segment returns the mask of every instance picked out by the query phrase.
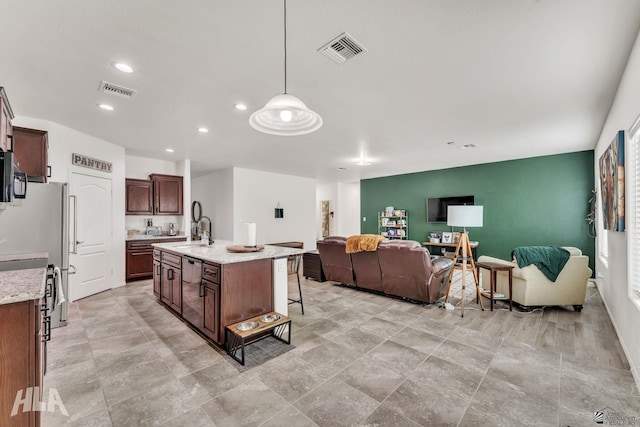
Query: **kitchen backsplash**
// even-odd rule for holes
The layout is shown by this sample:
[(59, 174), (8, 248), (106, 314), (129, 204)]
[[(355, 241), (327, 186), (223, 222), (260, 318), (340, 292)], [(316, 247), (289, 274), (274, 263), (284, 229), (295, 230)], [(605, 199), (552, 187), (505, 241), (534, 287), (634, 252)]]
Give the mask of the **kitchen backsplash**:
[[(127, 215), (125, 218), (125, 226), (128, 235), (132, 234), (146, 234), (147, 220), (151, 219), (154, 227), (161, 227), (162, 233), (167, 234), (169, 230), (169, 224), (173, 223), (178, 234), (183, 231), (182, 228), (183, 216), (141, 216)], [(133, 230), (139, 231), (137, 233)]]

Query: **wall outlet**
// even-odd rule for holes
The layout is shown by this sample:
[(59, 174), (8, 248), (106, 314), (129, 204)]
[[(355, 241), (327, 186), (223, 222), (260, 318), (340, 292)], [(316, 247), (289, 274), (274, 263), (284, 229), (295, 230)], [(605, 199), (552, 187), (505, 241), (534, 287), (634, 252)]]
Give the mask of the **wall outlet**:
[(363, 222), (366, 222), (366, 217), (363, 217)]

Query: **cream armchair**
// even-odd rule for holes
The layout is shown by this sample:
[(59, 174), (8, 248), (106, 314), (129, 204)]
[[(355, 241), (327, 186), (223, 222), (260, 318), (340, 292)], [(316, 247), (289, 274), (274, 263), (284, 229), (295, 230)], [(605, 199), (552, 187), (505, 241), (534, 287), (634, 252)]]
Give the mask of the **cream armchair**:
[[(588, 278), (591, 277), (592, 271), (588, 266), (588, 256), (583, 255), (580, 249), (573, 247), (563, 247), (571, 253), (569, 259), (555, 282), (550, 281), (534, 264), (520, 269), (515, 261), (507, 261), (488, 256), (480, 256), (477, 262), (491, 262), (514, 266), (513, 273), (512, 297), (513, 301), (525, 307), (563, 305), (572, 305), (577, 312), (582, 310), (585, 299)], [(496, 291), (508, 297), (508, 272), (497, 272)], [(487, 271), (481, 269), (481, 279), (482, 289), (490, 290), (490, 276)]]

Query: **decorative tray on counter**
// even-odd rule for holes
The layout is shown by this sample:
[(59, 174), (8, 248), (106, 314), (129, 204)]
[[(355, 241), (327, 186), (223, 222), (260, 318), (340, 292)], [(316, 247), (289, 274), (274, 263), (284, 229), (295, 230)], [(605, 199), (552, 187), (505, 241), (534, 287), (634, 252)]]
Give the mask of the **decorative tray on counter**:
[(231, 245), (226, 247), (227, 251), (237, 253), (245, 253), (262, 251), (265, 247), (262, 245), (258, 245), (254, 247), (249, 246), (235, 245)]

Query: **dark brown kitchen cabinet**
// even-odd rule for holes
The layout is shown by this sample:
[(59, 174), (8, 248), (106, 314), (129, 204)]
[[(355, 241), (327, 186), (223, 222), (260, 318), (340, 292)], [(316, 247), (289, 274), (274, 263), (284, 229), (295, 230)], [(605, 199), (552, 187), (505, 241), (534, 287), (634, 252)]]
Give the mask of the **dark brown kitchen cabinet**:
[(13, 135), (11, 121), (13, 120), (14, 116), (7, 97), (3, 87), (0, 87), (0, 149), (4, 151), (12, 150), (12, 144), (11, 139)]
[(161, 264), (159, 260), (153, 259), (153, 292), (156, 299), (160, 300), (161, 290), (161, 276), (162, 278)]
[(179, 238), (147, 239), (131, 240), (126, 242), (126, 274), (125, 278), (127, 282), (137, 280), (149, 279), (154, 275), (153, 263), (153, 254), (154, 250), (152, 245), (155, 243), (164, 243), (186, 241), (186, 237)]
[(153, 184), (154, 215), (183, 215), (183, 177), (179, 176), (156, 174), (152, 174), (149, 176)]
[[(250, 318), (274, 311), (272, 259), (259, 259), (245, 262), (234, 262), (220, 265), (202, 260), (202, 276), (200, 289), (194, 294), (193, 289), (182, 288), (183, 307), (180, 316), (213, 341), (220, 345), (225, 345), (225, 326)], [(160, 248), (162, 267), (161, 290), (161, 303), (177, 312), (175, 298), (171, 293), (175, 287), (167, 283), (168, 268), (172, 268), (183, 257), (164, 248)], [(192, 272), (185, 271), (185, 279), (181, 284), (195, 283)], [(174, 280), (179, 271), (173, 271)], [(197, 299), (204, 300), (200, 304)], [(184, 256), (187, 260), (192, 257)]]
[(171, 175), (151, 174), (148, 180), (127, 178), (125, 183), (126, 185), (126, 196), (125, 215), (183, 215), (183, 177)]
[(26, 173), (28, 181), (35, 182), (47, 182), (48, 168), (48, 133), (45, 131), (19, 127), (13, 127), (13, 140), (15, 161), (20, 171)]
[(125, 182), (126, 199), (125, 210), (125, 215), (153, 215), (153, 182), (148, 180), (134, 179), (127, 178)]
[(44, 301), (39, 299), (0, 305), (0, 355), (8, 355), (0, 358), (0, 378), (2, 378), (2, 387), (0, 387), (0, 425), (9, 427), (16, 426), (40, 426), (40, 412), (32, 410), (23, 411), (24, 405), (20, 406), (17, 414), (11, 416), (14, 403), (17, 395), (22, 399), (34, 403), (36, 399), (42, 401), (45, 350), (44, 341), (43, 317), (41, 311)]
[(163, 251), (161, 259), (161, 268), (162, 272), (161, 283), (161, 301), (170, 307), (179, 314), (182, 315), (182, 282), (181, 261), (181, 257), (177, 255), (164, 252)]
[(126, 281), (141, 280), (150, 277), (153, 273), (153, 248), (150, 241), (137, 242), (133, 242), (127, 242), (126, 261)]
[(220, 311), (219, 307), (220, 301), (220, 286), (207, 280), (203, 280), (204, 299), (203, 304), (203, 323), (202, 332), (216, 342), (219, 342), (219, 329)]

